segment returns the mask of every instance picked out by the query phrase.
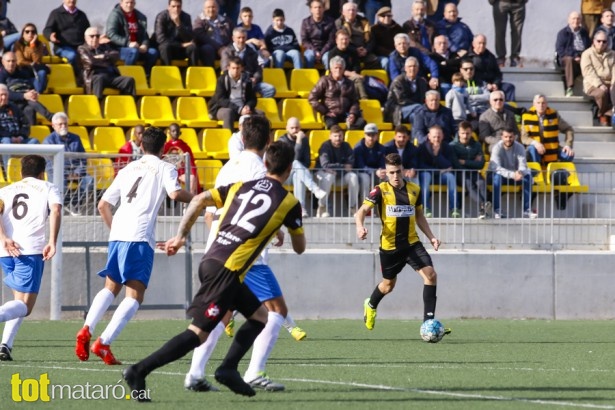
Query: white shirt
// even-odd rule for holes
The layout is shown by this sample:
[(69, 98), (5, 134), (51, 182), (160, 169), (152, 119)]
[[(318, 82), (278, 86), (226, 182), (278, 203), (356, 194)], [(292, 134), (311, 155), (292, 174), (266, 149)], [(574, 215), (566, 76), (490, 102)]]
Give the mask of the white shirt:
[(119, 171), (112, 184), (105, 192), (102, 199), (114, 206), (121, 202), (113, 218), (109, 241), (140, 242), (147, 242), (155, 250), (155, 227), (158, 211), (167, 194), (181, 189), (177, 177), (177, 170), (173, 165), (164, 161), (153, 155), (145, 155), (138, 160), (132, 162)]
[(243, 143), (241, 131), (233, 133), (231, 137), (228, 142), (228, 150), (230, 159), (234, 159), (238, 155), (244, 150), (244, 143)]
[[(2, 222), (6, 235), (11, 238), (21, 246), (21, 254), (26, 255), (34, 255), (41, 254), (47, 242), (45, 237), (46, 229), (45, 225), (51, 206), (55, 204), (63, 204), (60, 193), (56, 186), (49, 182), (30, 177), (0, 189), (0, 200), (3, 204)], [(0, 257), (10, 256), (4, 248), (0, 247)]]

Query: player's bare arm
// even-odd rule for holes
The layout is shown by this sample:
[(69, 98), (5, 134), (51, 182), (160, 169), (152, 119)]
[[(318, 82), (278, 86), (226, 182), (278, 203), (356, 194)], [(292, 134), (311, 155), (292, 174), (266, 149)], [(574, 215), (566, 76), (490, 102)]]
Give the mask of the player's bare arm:
[(112, 208), (111, 204), (106, 201), (101, 199), (99, 202), (98, 207), (97, 207), (102, 219), (109, 229), (111, 229), (112, 221), (113, 219)]
[(169, 239), (165, 244), (165, 249), (168, 256), (175, 255), (177, 252), (185, 243), (186, 238), (189, 233), (191, 228), (207, 206), (213, 206), (215, 204), (210, 191), (205, 191), (193, 197), (189, 203), (185, 213), (180, 222), (177, 234), (174, 238)]
[[(20, 252), (21, 246), (13, 241), (13, 239), (6, 236), (6, 232), (3, 225), (1, 218), (0, 219), (0, 243), (9, 254), (14, 257), (18, 256), (22, 253)], [(4, 214), (4, 204), (2, 200), (0, 200), (0, 215)]]
[(441, 244), (441, 241), (435, 237), (431, 230), (427, 220), (424, 215), (422, 208), (416, 208), (415, 213), (415, 218), (416, 224), (422, 232), (426, 235), (433, 247), (436, 252)]
[(364, 225), (364, 221), (366, 216), (372, 207), (366, 204), (362, 204), (354, 216), (355, 218), (357, 237), (362, 240), (366, 239), (368, 232)]
[(195, 196), (191, 193), (183, 189), (180, 189), (180, 190), (169, 193), (168, 196), (173, 200), (185, 203), (189, 203), (193, 198)]
[(301, 254), (305, 251), (306, 247), (306, 240), (305, 236), (302, 232), (301, 234), (291, 234), (291, 242), (293, 249), (297, 254)]
[(61, 224), (62, 206), (59, 204), (53, 204), (51, 207), (49, 217), (50, 230), (48, 242), (43, 250), (43, 260), (46, 261), (52, 259), (56, 252), (57, 239)]

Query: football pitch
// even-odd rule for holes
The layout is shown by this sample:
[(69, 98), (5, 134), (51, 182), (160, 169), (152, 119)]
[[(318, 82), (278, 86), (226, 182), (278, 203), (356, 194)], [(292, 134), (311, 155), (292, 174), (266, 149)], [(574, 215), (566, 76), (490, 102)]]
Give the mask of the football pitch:
[[(147, 381), (153, 403), (140, 404), (122, 397), (121, 371), (125, 366), (106, 366), (95, 355), (87, 362), (79, 362), (74, 353), (74, 336), (82, 323), (77, 321), (37, 322), (26, 319), (15, 343), (12, 362), (0, 362), (0, 408), (93, 409), (118, 409), (144, 407), (148, 409), (364, 409), (555, 409), (566, 408), (615, 409), (615, 327), (611, 321), (467, 320), (442, 320), (453, 332), (436, 345), (420, 341), (418, 321), (378, 320), (373, 331), (366, 330), (362, 321), (350, 320), (299, 321), (308, 334), (307, 340), (296, 342), (283, 328), (268, 364), (267, 372), (274, 381), (284, 383), (287, 391), (274, 393), (261, 391), (253, 398), (237, 396), (215, 381), (212, 375), (232, 340), (223, 335), (206, 370), (209, 380), (220, 387), (220, 392), (196, 393), (183, 389), (183, 381), (190, 364), (191, 354), (149, 375)], [(134, 363), (158, 348), (171, 337), (185, 329), (188, 322), (179, 320), (144, 320), (130, 322), (113, 346), (114, 355), (126, 364)], [(239, 367), (243, 373), (247, 365), (248, 354)], [(97, 334), (104, 329), (106, 322), (98, 325)], [(102, 397), (106, 388), (108, 398)]]

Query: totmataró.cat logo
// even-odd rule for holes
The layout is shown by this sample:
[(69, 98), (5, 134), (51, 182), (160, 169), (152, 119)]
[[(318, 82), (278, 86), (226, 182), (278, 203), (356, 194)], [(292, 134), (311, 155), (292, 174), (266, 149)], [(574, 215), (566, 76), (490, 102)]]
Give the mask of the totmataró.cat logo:
[(412, 205), (386, 205), (386, 216), (391, 217), (410, 217), (415, 215), (415, 207)]

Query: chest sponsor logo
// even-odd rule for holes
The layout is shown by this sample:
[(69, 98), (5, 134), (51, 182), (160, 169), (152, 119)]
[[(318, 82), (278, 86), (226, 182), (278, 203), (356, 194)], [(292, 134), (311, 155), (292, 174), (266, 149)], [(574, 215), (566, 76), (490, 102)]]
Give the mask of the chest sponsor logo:
[(415, 215), (415, 207), (412, 205), (386, 205), (386, 217), (410, 217)]

